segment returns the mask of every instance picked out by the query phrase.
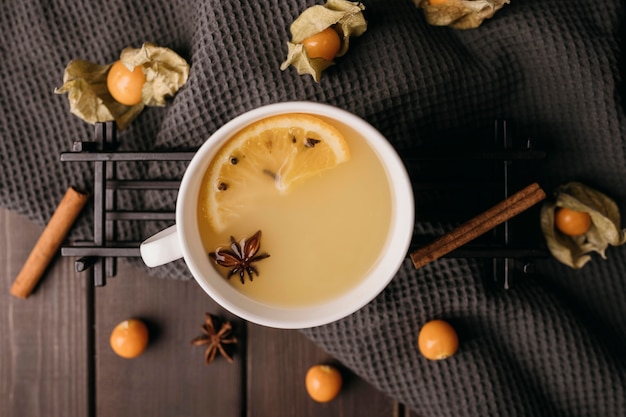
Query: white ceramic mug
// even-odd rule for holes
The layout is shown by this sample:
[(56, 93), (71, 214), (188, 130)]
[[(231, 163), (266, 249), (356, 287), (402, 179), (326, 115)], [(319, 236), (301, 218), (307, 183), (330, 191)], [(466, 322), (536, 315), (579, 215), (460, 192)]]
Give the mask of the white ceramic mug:
[[(139, 249), (146, 265), (152, 267), (164, 264), (182, 257), (198, 284), (222, 307), (241, 318), (264, 326), (288, 329), (299, 329), (323, 325), (348, 316), (368, 303), (384, 289), (395, 275), (406, 257), (412, 236), (414, 223), (414, 199), (410, 180), (403, 164), (393, 147), (376, 129), (362, 119), (344, 110), (329, 105), (312, 102), (284, 102), (260, 107), (238, 116), (218, 129), (199, 149), (191, 161), (183, 177), (178, 193), (176, 207), (176, 224), (145, 240)], [(377, 154), (387, 173), (392, 199), (392, 216), (387, 240), (377, 261), (362, 280), (347, 292), (337, 298), (319, 304), (300, 307), (271, 306), (251, 299), (232, 286), (213, 266), (204, 248), (197, 221), (197, 201), (203, 176), (211, 160), (219, 149), (233, 134), (257, 120), (284, 113), (304, 113), (321, 116), (349, 126), (361, 135)]]

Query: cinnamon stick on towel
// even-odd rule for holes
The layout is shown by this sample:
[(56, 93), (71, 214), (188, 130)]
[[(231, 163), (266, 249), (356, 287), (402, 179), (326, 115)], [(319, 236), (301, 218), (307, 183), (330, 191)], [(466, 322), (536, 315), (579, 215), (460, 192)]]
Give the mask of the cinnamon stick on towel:
[(18, 275), (14, 281), (10, 291), (12, 295), (21, 298), (27, 298), (42, 276), (51, 261), (56, 254), (67, 234), (83, 208), (87, 201), (89, 196), (70, 187), (67, 191), (41, 235), (30, 254)]
[(521, 213), (544, 199), (547, 196), (537, 183), (533, 183), (486, 211), (475, 217), (428, 245), (412, 252), (410, 256), (415, 268), (419, 268), (449, 253), (463, 245), (480, 236), (502, 223)]

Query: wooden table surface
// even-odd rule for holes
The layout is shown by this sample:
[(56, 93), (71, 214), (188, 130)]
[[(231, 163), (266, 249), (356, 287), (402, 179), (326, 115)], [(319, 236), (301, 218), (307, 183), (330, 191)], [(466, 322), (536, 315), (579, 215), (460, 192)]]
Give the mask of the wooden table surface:
[[(0, 262), (3, 271), (0, 283), (0, 416), (92, 417), (157, 416), (177, 417), (282, 416), (410, 416), (415, 417), (413, 413), (343, 367), (344, 387), (339, 396), (330, 403), (319, 404), (309, 398), (304, 387), (304, 376), (309, 366), (324, 362), (340, 363), (297, 331), (271, 329), (245, 322), (229, 315), (212, 301), (195, 282), (167, 280), (149, 277), (120, 261), (117, 274), (103, 287), (93, 288), (89, 273), (75, 273), (74, 258), (57, 256), (29, 299), (20, 299), (9, 295), (10, 287), (43, 229), (15, 213), (0, 208)], [(239, 340), (232, 365), (219, 356), (210, 366), (203, 365), (203, 348), (191, 346), (189, 341), (199, 334), (205, 311), (232, 321)], [(116, 356), (109, 346), (109, 334), (117, 323), (131, 317), (143, 318), (150, 330), (150, 342), (146, 351), (136, 359), (124, 359)]]

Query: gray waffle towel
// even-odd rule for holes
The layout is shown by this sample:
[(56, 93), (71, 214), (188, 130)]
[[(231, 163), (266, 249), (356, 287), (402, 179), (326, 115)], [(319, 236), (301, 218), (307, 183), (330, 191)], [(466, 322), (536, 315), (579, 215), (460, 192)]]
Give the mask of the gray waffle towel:
[[(543, 170), (545, 190), (576, 179), (610, 194), (624, 210), (626, 206), (626, 119), (624, 109), (624, 3), (619, 0), (514, 0), (476, 30), (459, 31), (429, 26), (410, 0), (364, 0), (369, 30), (352, 43), (348, 56), (325, 72), (319, 84), (291, 69), (281, 73), (291, 23), (313, 0), (221, 1), (178, 1), (36, 2), (5, 2), (0, 19), (0, 80), (0, 204), (41, 224), (46, 222), (69, 184), (90, 188), (92, 177), (90, 164), (59, 162), (59, 154), (70, 149), (73, 141), (91, 139), (92, 127), (68, 113), (67, 98), (52, 93), (61, 84), (64, 66), (76, 57), (104, 64), (116, 60), (121, 49), (148, 41), (173, 49), (192, 64), (189, 80), (167, 107), (146, 109), (119, 138), (124, 150), (185, 149), (197, 147), (222, 124), (241, 113), (264, 104), (290, 100), (312, 100), (333, 104), (363, 117), (380, 130), (400, 152), (424, 141), (424, 132), (489, 124), (495, 119), (507, 119), (526, 135), (542, 139), (550, 157)], [(580, 271), (573, 271), (549, 258), (537, 263), (537, 274), (518, 280), (508, 292), (491, 283), (481, 265), (458, 259), (441, 260), (416, 272), (408, 261), (388, 288), (373, 302), (349, 318), (304, 333), (371, 383), (424, 416), (626, 416), (626, 278), (626, 247), (610, 248), (607, 261), (596, 259)], [(424, 321), (437, 317), (449, 319), (459, 330), (462, 350), (454, 357), (442, 362), (427, 362), (416, 351), (417, 330)], [(174, 164), (149, 164), (142, 168), (119, 166), (121, 177), (145, 173), (158, 178), (177, 177), (185, 168)], [(128, 195), (119, 199), (122, 209), (143, 205), (160, 209), (173, 203), (175, 197)], [(183, 263), (177, 262), (152, 274), (189, 280)], [(73, 237), (91, 237), (91, 218), (87, 212), (73, 230)], [(158, 228), (139, 230), (130, 224), (120, 232), (123, 238), (142, 239)]]

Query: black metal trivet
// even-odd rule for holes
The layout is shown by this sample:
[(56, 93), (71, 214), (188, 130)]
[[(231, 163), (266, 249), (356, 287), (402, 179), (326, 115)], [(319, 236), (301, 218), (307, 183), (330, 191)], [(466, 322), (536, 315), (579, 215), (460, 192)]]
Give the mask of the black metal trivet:
[[(545, 159), (545, 152), (534, 149), (529, 139), (517, 140), (512, 137), (505, 121), (495, 121), (491, 132), (478, 132), (487, 139), (477, 147), (475, 140), (470, 140), (465, 133), (456, 138), (452, 135), (433, 141), (441, 146), (430, 147), (426, 146), (400, 154), (411, 176), (416, 197), (434, 190), (444, 197), (425, 208), (416, 202), (416, 221), (437, 220), (444, 222), (464, 221), (480, 212), (478, 207), (468, 207), (469, 203), (488, 209), (487, 201), (498, 202), (515, 192), (524, 179), (532, 178), (538, 161)], [(105, 286), (107, 278), (117, 274), (117, 257), (140, 257), (139, 242), (116, 241), (116, 223), (120, 221), (175, 221), (175, 212), (131, 211), (120, 211), (116, 209), (117, 192), (123, 190), (177, 190), (181, 180), (157, 180), (145, 179), (121, 180), (117, 178), (116, 162), (172, 161), (190, 161), (196, 152), (129, 152), (117, 150), (116, 125), (112, 122), (95, 124), (93, 141), (75, 141), (71, 152), (61, 153), (60, 160), (66, 162), (93, 162), (94, 176), (94, 236), (92, 242), (77, 242), (62, 248), (61, 255), (76, 257), (75, 265), (77, 272), (92, 271), (94, 286)], [(485, 258), (491, 263), (494, 279), (501, 281), (504, 288), (509, 288), (513, 271), (530, 272), (533, 258), (548, 256), (535, 233), (513, 234), (511, 220), (497, 227), (489, 234), (450, 253), (446, 257), (467, 258)], [(411, 251), (427, 243), (415, 237)], [(518, 229), (529, 231), (538, 230), (538, 224), (528, 227), (522, 224)], [(485, 198), (476, 198), (477, 194)]]

